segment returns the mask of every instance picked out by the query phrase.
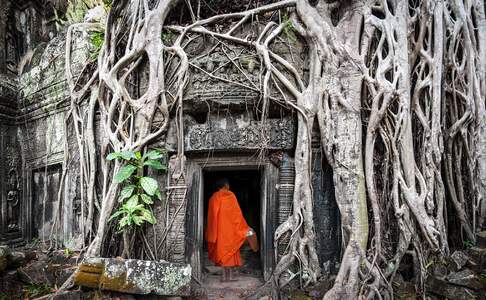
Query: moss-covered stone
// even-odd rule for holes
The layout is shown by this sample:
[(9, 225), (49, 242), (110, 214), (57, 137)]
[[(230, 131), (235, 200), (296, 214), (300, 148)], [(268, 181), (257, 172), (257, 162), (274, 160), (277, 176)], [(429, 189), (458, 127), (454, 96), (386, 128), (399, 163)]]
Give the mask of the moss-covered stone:
[(151, 293), (159, 295), (173, 295), (182, 296), (190, 294), (190, 284), (192, 271), (190, 265), (177, 264), (164, 261), (148, 261), (132, 259), (127, 260), (112, 258), (87, 258), (79, 267), (75, 277), (75, 284), (92, 288), (136, 294), (147, 294)]

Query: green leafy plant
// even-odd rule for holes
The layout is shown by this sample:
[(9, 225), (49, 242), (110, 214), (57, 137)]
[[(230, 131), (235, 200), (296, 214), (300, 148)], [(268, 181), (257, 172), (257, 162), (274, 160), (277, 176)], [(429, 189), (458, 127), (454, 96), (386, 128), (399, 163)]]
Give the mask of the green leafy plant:
[(113, 1), (111, 0), (103, 0), (104, 7), (106, 11), (110, 10), (112, 6)]
[(96, 60), (101, 50), (102, 46), (104, 42), (104, 32), (96, 31), (94, 31), (90, 33), (90, 40), (92, 48), (90, 52), (90, 56), (92, 60)]
[(287, 38), (291, 43), (295, 43), (297, 41), (297, 37), (295, 33), (296, 30), (292, 22), (289, 18), (287, 14), (284, 14), (282, 18), (282, 23), (284, 23), (283, 33), (284, 33)]
[(69, 257), (70, 256), (74, 254), (74, 251), (72, 249), (68, 248), (64, 248), (63, 253), (64, 251), (64, 255)]
[(37, 237), (33, 237), (30, 242), (30, 246), (34, 247), (38, 245), (40, 243), (40, 239)]
[(463, 245), (465, 249), (469, 249), (473, 247), (474, 246), (474, 242), (470, 240), (464, 240), (463, 243)]
[(150, 206), (154, 203), (154, 199), (161, 199), (161, 193), (157, 182), (154, 178), (143, 175), (144, 168), (148, 168), (165, 171), (168, 168), (160, 161), (163, 156), (163, 152), (159, 150), (151, 150), (143, 155), (139, 152), (126, 151), (109, 153), (106, 160), (112, 160), (116, 159), (124, 161), (125, 165), (121, 168), (113, 178), (114, 182), (124, 184), (120, 192), (118, 201), (122, 203), (117, 211), (110, 217), (110, 221), (118, 217), (118, 230), (122, 230), (127, 227), (130, 227), (134, 225), (139, 226), (147, 222), (154, 225), (156, 221)]
[(41, 284), (31, 283), (24, 286), (24, 289), (27, 293), (29, 297), (29, 298), (42, 296), (51, 292), (51, 289), (49, 285), (44, 283), (45, 284)]
[(162, 34), (161, 38), (164, 44), (169, 45), (172, 43), (174, 36), (173, 32), (171, 31), (163, 31)]

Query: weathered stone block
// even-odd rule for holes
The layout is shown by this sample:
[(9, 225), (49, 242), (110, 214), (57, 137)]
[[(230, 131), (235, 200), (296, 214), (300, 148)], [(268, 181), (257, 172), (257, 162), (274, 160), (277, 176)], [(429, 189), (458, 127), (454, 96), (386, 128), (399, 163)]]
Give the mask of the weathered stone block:
[(452, 268), (456, 271), (457, 271), (463, 268), (466, 264), (469, 258), (468, 257), (463, 251), (455, 251), (450, 257), (450, 264)]
[(164, 261), (148, 261), (132, 259), (127, 260), (114, 258), (87, 258), (79, 266), (74, 279), (75, 284), (92, 288), (136, 294), (147, 294), (151, 293), (169, 296), (173, 295), (186, 296), (190, 294), (190, 286), (192, 270), (190, 265), (177, 264)]
[(0, 300), (4, 295), (5, 299), (23, 299), (22, 291), (23, 283), (18, 280), (17, 273), (16, 271), (5, 271), (0, 274)]
[(432, 275), (438, 278), (442, 279), (446, 277), (449, 271), (446, 265), (442, 263), (437, 263), (432, 266)]
[(8, 268), (11, 269), (15, 269), (20, 267), (24, 265), (30, 261), (30, 260), (34, 259), (36, 255), (35, 252), (31, 251), (12, 251), (8, 257)]
[(32, 263), (24, 267), (18, 268), (17, 271), (18, 278), (23, 282), (29, 284), (41, 285), (44, 284), (52, 285), (56, 281), (52, 272), (48, 270), (48, 265), (45, 260), (40, 260)]
[(485, 289), (486, 285), (480, 281), (479, 277), (472, 271), (468, 269), (466, 269), (459, 272), (454, 272), (450, 274), (447, 276), (447, 280), (451, 283), (462, 286), (477, 290)]
[(476, 246), (482, 248), (486, 248), (486, 231), (481, 231), (476, 234)]
[(486, 248), (473, 247), (469, 249), (468, 250), (468, 256), (469, 254), (471, 260), (474, 264), (474, 268), (475, 270), (480, 271), (486, 269)]
[(450, 283), (445, 280), (439, 279), (432, 276), (429, 276), (426, 281), (426, 290), (432, 293), (439, 295), (448, 299), (460, 300), (464, 300), (475, 299), (478, 293), (471, 289), (464, 287), (455, 285)]
[(6, 269), (7, 267), (7, 258), (9, 254), (9, 248), (5, 246), (0, 246), (0, 272)]

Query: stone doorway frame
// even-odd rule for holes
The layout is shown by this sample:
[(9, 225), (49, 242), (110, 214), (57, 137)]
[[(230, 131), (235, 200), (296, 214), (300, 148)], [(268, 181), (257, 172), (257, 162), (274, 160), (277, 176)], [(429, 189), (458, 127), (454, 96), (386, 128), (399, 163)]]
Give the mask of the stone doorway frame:
[(198, 280), (202, 279), (202, 261), (204, 237), (203, 233), (204, 225), (204, 184), (203, 171), (261, 170), (261, 221), (260, 235), (259, 239), (261, 243), (260, 257), (262, 265), (262, 270), (264, 281), (268, 280), (273, 272), (275, 256), (273, 237), (277, 224), (276, 212), (278, 207), (278, 196), (276, 187), (279, 179), (279, 168), (274, 165), (267, 159), (258, 158), (254, 155), (240, 155), (236, 156), (222, 155), (216, 155), (209, 157), (192, 158), (188, 157), (187, 162), (187, 172), (190, 183), (188, 197), (188, 212), (186, 220), (186, 257), (191, 265), (193, 270), (194, 275)]

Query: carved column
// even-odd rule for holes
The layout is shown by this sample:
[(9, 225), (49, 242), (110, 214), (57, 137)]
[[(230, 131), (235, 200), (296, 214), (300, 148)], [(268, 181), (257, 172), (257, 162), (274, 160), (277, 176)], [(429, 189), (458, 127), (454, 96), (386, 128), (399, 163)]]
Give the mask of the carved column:
[[(294, 189), (295, 173), (294, 162), (292, 158), (290, 158), (288, 154), (284, 153), (282, 159), (280, 169), (280, 173), (278, 187), (278, 206), (277, 221), (278, 225), (279, 225), (286, 221), (291, 214), (293, 198)], [(280, 240), (277, 251), (279, 256), (282, 255), (288, 244), (290, 238), (290, 234), (286, 233)]]
[(169, 231), (166, 242), (167, 252), (167, 256), (170, 261), (182, 263), (185, 261), (185, 233), (186, 231), (185, 220), (187, 204), (187, 185), (185, 176), (183, 175), (184, 169), (184, 159), (180, 160), (171, 157), (169, 164), (169, 186), (167, 187), (168, 195), (168, 219), (166, 225)]

